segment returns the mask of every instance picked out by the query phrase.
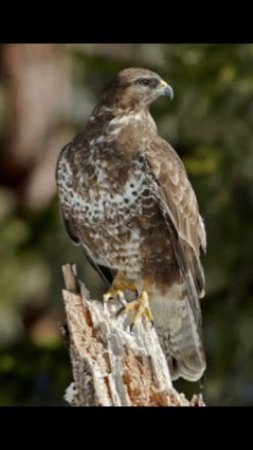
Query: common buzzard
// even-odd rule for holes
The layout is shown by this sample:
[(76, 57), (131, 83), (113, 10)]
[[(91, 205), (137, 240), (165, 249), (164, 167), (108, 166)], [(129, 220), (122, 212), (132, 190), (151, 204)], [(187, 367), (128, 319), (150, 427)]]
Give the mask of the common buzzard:
[(173, 380), (180, 377), (193, 381), (199, 380), (206, 367), (201, 334), (201, 313), (199, 300), (204, 294), (204, 275), (200, 260), (200, 248), (206, 249), (205, 228), (199, 212), (197, 200), (181, 160), (173, 148), (159, 136), (156, 125), (149, 111), (150, 104), (161, 95), (173, 96), (173, 89), (154, 72), (139, 68), (130, 68), (121, 71), (103, 92), (83, 131), (62, 149), (57, 165), (56, 176), (62, 214), (67, 231), (73, 242), (83, 247), (91, 263), (110, 287), (105, 299), (121, 294), (126, 290), (136, 292), (136, 300), (128, 304), (127, 309), (136, 309), (136, 319), (143, 314), (153, 321), (168, 362)]

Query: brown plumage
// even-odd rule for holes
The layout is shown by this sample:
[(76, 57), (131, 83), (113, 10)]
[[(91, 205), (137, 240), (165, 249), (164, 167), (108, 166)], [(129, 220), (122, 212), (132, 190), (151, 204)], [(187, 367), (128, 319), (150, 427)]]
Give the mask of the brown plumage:
[(201, 314), (199, 300), (204, 294), (204, 275), (200, 260), (200, 248), (206, 248), (205, 231), (194, 192), (181, 161), (174, 149), (158, 135), (155, 123), (149, 112), (149, 105), (162, 94), (172, 96), (173, 90), (156, 73), (143, 69), (132, 68), (121, 71), (104, 91), (84, 130), (64, 147), (58, 160), (56, 176), (61, 208), (67, 231), (75, 244), (80, 244), (84, 249), (90, 261), (109, 284), (114, 276), (113, 288), (136, 290), (140, 295), (143, 290), (147, 292), (155, 326), (168, 361), (173, 378), (181, 377), (194, 381), (201, 377), (206, 366), (201, 334)]

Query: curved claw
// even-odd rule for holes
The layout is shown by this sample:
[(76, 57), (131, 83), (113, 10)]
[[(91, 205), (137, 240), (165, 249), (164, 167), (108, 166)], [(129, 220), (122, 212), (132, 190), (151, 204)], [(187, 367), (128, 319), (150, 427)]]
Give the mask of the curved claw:
[(120, 315), (124, 312), (125, 312), (126, 305), (125, 307), (125, 305), (121, 307), (116, 313), (116, 317), (118, 317)]

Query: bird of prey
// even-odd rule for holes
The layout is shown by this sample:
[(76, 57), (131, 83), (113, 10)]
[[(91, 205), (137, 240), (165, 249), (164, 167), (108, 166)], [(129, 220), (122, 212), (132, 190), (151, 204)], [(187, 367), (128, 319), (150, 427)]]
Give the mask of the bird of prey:
[(205, 280), (200, 258), (200, 250), (206, 248), (206, 235), (195, 194), (179, 156), (169, 143), (160, 137), (155, 123), (149, 111), (150, 104), (162, 95), (173, 98), (173, 89), (154, 72), (140, 68), (129, 68), (120, 72), (104, 90), (83, 131), (62, 149), (57, 165), (56, 176), (61, 209), (66, 229), (74, 244), (79, 245), (85, 250), (89, 260), (108, 284), (109, 289), (104, 299), (122, 295), (128, 290), (136, 294), (135, 300), (127, 304), (126, 310), (134, 310), (135, 320), (144, 315), (153, 322), (170, 369), (172, 379), (183, 378), (195, 382), (203, 376), (206, 366), (201, 330), (201, 312), (199, 299), (204, 295)]

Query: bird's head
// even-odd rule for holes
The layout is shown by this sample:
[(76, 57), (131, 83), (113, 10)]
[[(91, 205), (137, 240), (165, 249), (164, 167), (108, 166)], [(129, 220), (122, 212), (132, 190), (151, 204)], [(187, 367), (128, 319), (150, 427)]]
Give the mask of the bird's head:
[(121, 71), (116, 77), (105, 89), (102, 96), (106, 104), (117, 108), (138, 110), (146, 108), (156, 99), (161, 96), (168, 96), (171, 100), (173, 97), (173, 88), (168, 84), (156, 73), (146, 69), (138, 68), (129, 68)]

